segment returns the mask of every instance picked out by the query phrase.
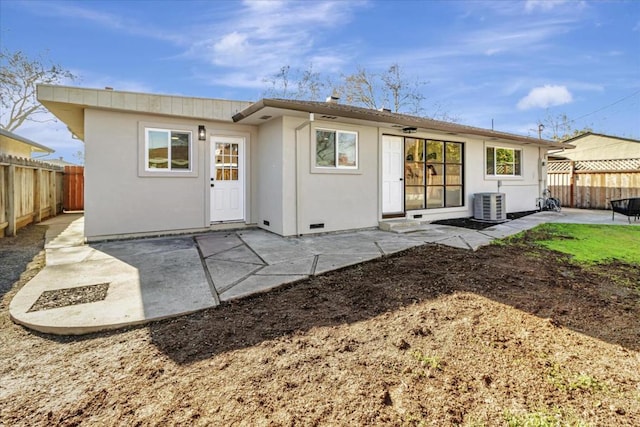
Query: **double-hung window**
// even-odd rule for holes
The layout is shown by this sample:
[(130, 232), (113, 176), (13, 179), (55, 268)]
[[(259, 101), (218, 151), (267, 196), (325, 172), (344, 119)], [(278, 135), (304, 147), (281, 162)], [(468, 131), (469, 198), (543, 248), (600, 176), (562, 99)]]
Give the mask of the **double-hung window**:
[(184, 131), (154, 128), (145, 128), (145, 170), (149, 172), (192, 172), (192, 132), (188, 131)]
[(499, 176), (521, 176), (522, 151), (519, 149), (496, 147), (486, 147), (486, 175)]
[(358, 135), (356, 132), (322, 129), (316, 129), (315, 160), (315, 167), (322, 168), (355, 169), (358, 167)]

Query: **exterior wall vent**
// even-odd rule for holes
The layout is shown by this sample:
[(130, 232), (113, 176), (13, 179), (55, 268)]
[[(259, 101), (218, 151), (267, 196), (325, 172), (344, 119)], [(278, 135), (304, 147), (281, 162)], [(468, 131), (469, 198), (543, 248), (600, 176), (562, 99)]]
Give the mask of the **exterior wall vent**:
[(506, 212), (505, 193), (476, 193), (474, 196), (474, 219), (482, 221), (493, 221), (497, 222), (506, 221)]
[(320, 229), (324, 228), (325, 224), (323, 223), (316, 223), (314, 224), (310, 224), (309, 228), (312, 229)]
[(263, 220), (263, 225), (268, 226), (270, 225), (270, 221), (266, 220)]

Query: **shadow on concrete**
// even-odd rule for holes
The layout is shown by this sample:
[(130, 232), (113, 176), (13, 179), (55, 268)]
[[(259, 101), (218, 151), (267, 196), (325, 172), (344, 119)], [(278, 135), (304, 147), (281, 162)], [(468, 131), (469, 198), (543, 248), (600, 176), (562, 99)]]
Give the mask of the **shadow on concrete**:
[[(281, 338), (320, 327), (329, 327), (359, 322), (415, 304), (423, 303), (457, 292), (470, 292), (543, 318), (550, 318), (552, 323), (631, 350), (640, 350), (640, 326), (637, 320), (640, 315), (639, 292), (621, 289), (618, 295), (607, 294), (614, 286), (599, 288), (602, 278), (564, 262), (556, 262), (554, 253), (545, 252), (540, 262), (526, 258), (525, 250), (491, 246), (475, 252), (436, 245), (427, 245), (398, 254), (308, 279), (278, 289), (182, 317), (151, 324), (149, 328), (153, 343), (176, 363), (189, 364), (222, 353), (257, 345), (265, 341)], [(633, 267), (628, 277), (640, 277), (640, 268)]]

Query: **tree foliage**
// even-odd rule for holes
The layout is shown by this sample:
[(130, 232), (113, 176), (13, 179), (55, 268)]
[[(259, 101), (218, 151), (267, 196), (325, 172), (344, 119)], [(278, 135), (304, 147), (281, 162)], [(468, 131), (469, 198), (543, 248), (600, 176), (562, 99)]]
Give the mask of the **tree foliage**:
[(23, 51), (10, 52), (4, 48), (0, 53), (0, 128), (9, 131), (13, 131), (28, 121), (42, 122), (52, 120), (42, 117), (46, 110), (36, 99), (36, 84), (56, 84), (77, 78), (69, 71), (41, 56), (35, 59), (29, 58)]

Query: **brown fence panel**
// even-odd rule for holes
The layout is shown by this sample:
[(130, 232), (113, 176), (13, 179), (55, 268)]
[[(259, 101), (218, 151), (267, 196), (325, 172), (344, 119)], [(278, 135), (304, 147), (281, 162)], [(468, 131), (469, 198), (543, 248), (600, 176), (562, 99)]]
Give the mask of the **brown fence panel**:
[(48, 217), (57, 215), (63, 209), (59, 198), (61, 194), (60, 189), (61, 184), (62, 168), (57, 166), (35, 160), (22, 158), (0, 154), (0, 237), (16, 235), (17, 230), (31, 223), (38, 222)]
[(70, 211), (84, 210), (84, 167), (80, 166), (65, 166), (64, 177), (64, 194), (63, 205), (65, 210)]
[(610, 201), (623, 198), (640, 197), (640, 159), (625, 159), (627, 160), (581, 161), (557, 161), (549, 162), (547, 178), (548, 187), (554, 197), (560, 198), (563, 206), (590, 209), (610, 209)]

